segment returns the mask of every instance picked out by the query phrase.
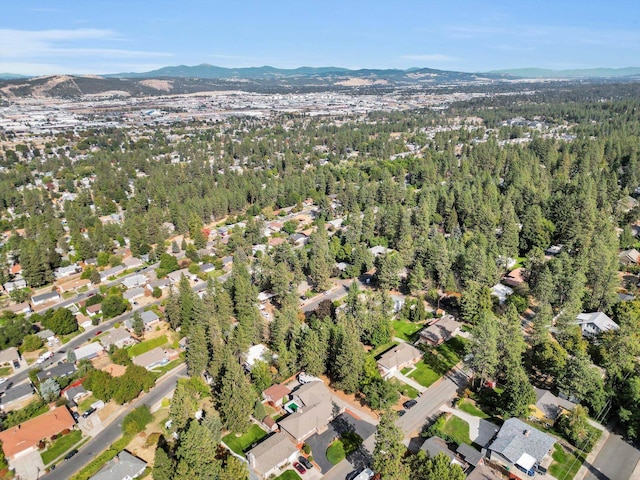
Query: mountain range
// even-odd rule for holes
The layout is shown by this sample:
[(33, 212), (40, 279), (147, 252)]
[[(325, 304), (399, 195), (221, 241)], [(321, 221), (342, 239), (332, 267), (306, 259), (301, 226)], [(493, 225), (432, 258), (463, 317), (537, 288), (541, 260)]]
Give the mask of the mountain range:
[(0, 98), (45, 97), (74, 98), (90, 95), (140, 96), (191, 93), (216, 90), (241, 90), (267, 93), (278, 92), (307, 92), (333, 89), (361, 91), (400, 87), (498, 86), (523, 79), (548, 79), (552, 78), (572, 80), (586, 78), (596, 81), (634, 81), (640, 78), (640, 68), (573, 70), (558, 71), (539, 69), (523, 69), (494, 71), (485, 73), (474, 73), (423, 68), (399, 69), (362, 69), (354, 70), (337, 67), (303, 67), (292, 69), (282, 69), (268, 66), (239, 68), (228, 68), (205, 64), (193, 66), (170, 66), (142, 73), (135, 72), (101, 75), (57, 75), (41, 77), (29, 77), (11, 74), (0, 74)]

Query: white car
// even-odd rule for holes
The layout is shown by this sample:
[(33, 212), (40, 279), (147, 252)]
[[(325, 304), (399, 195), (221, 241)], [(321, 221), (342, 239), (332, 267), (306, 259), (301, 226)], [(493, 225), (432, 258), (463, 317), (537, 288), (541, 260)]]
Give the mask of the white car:
[(2, 384), (6, 382), (7, 380), (7, 378), (0, 378), (0, 384)]

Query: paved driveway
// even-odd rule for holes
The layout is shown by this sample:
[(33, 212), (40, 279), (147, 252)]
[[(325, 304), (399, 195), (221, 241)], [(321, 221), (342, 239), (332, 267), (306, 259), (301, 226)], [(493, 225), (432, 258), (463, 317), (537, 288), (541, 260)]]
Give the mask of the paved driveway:
[(25, 480), (35, 480), (45, 473), (45, 467), (39, 452), (36, 450), (17, 457), (10, 462), (11, 466), (15, 468), (15, 471), (19, 478)]
[(320, 468), (323, 473), (328, 472), (333, 466), (326, 457), (326, 450), (334, 439), (342, 434), (350, 431), (355, 433), (365, 440), (375, 433), (376, 429), (375, 425), (369, 423), (363, 420), (358, 419), (347, 413), (343, 413), (330, 423), (327, 430), (320, 434), (316, 434), (308, 438), (305, 442), (311, 446), (314, 461)]
[[(640, 460), (640, 451), (627, 443), (618, 435), (611, 433), (591, 466), (587, 464), (587, 473), (583, 478), (586, 480), (626, 480), (631, 479), (635, 468)], [(577, 476), (575, 480), (580, 480)]]

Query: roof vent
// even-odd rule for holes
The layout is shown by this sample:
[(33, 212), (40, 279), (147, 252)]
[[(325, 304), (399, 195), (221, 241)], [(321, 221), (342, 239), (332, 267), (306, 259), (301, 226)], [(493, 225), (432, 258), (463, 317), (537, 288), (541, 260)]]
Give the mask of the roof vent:
[(530, 434), (530, 430), (527, 429), (523, 431), (523, 435), (526, 437), (528, 437)]

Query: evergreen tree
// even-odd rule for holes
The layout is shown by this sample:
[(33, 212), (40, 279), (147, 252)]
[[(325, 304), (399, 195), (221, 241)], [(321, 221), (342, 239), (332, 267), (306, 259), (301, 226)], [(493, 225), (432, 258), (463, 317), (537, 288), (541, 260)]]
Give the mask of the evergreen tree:
[(133, 314), (132, 319), (132, 327), (134, 332), (136, 336), (141, 337), (144, 333), (144, 323), (140, 313), (136, 310)]
[(222, 376), (218, 402), (218, 407), (224, 426), (229, 430), (236, 433), (245, 433), (249, 427), (249, 419), (252, 413), (256, 395), (248, 380), (244, 374), (240, 365), (235, 359), (229, 358), (225, 364), (223, 376)]
[(309, 270), (309, 277), (316, 287), (321, 290), (326, 290), (329, 286), (329, 279), (333, 269), (334, 261), (329, 248), (329, 243), (327, 233), (323, 225), (319, 225), (316, 231), (312, 233), (309, 239), (309, 256), (308, 260)]
[(346, 328), (342, 328), (339, 338), (339, 344), (332, 365), (333, 378), (337, 387), (343, 390), (347, 393), (352, 393), (357, 391), (359, 385), (364, 363), (364, 350), (362, 345), (359, 340), (360, 335), (352, 325), (348, 325)]
[(395, 425), (396, 415), (393, 411), (387, 411), (381, 416), (376, 431), (372, 466), (375, 471), (381, 475), (383, 480), (409, 480), (410, 473), (403, 461), (403, 457), (406, 449), (402, 443), (403, 435), (399, 428)]

